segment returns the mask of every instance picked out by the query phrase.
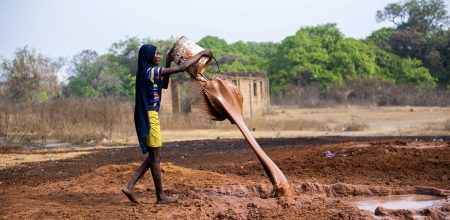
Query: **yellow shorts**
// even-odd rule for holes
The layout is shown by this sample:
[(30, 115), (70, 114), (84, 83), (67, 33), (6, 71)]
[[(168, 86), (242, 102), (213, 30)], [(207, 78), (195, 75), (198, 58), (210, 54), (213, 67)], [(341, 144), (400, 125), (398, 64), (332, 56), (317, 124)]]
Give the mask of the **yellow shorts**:
[(159, 113), (155, 111), (148, 111), (149, 118), (150, 124), (150, 129), (149, 133), (146, 138), (147, 146), (154, 147), (161, 147), (162, 145), (162, 141), (160, 128)]

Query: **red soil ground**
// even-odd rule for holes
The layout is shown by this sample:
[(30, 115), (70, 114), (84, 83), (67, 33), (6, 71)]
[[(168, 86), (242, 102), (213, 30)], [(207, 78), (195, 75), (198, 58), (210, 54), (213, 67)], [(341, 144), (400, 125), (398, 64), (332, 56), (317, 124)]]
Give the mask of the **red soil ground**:
[[(157, 205), (150, 172), (136, 185), (141, 204), (135, 205), (130, 203), (120, 190), (138, 166), (143, 157), (137, 147), (103, 150), (67, 160), (28, 164), (0, 170), (0, 218), (7, 219), (73, 218), (104, 219), (256, 219), (266, 218), (287, 219), (369, 219), (377, 217), (388, 217), (401, 219), (421, 216), (430, 219), (450, 219), (450, 201), (424, 210), (411, 211), (379, 209), (376, 216), (371, 212), (358, 209), (351, 201), (352, 196), (403, 194), (415, 193), (448, 196), (450, 191), (450, 137), (416, 137), (406, 138), (384, 137), (319, 137), (321, 138), (258, 139), (259, 143), (285, 174), (295, 192), (291, 198), (275, 198), (271, 196), (271, 185), (255, 155), (243, 140), (210, 140), (175, 142), (165, 144), (163, 152), (163, 184), (168, 193), (179, 197), (177, 204)], [(335, 158), (325, 158), (324, 151), (346, 155)]]

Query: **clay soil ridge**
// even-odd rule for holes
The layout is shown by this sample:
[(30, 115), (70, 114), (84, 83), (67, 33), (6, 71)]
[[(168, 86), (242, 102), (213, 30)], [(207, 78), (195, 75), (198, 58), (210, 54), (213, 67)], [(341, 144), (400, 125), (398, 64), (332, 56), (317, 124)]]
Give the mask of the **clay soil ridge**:
[[(25, 164), (0, 170), (0, 218), (8, 219), (47, 218), (68, 218), (157, 219), (255, 219), (266, 218), (289, 219), (354, 219), (384, 217), (403, 219), (420, 216), (431, 219), (444, 219), (450, 217), (450, 202), (423, 210), (411, 211), (378, 209), (377, 216), (367, 211), (359, 210), (351, 201), (352, 196), (402, 194), (415, 193), (448, 196), (450, 188), (450, 136), (437, 137), (326, 137), (257, 139), (261, 146), (286, 175), (294, 190), (294, 195), (289, 198), (274, 198), (271, 194), (271, 185), (255, 155), (243, 140), (205, 140), (174, 142), (164, 145), (162, 162), (163, 182), (168, 193), (179, 197), (178, 203), (167, 205), (156, 205), (150, 172), (136, 185), (141, 204), (133, 205), (121, 194), (120, 189), (127, 181), (144, 157), (136, 146), (125, 148), (103, 149), (74, 158), (64, 160)], [(324, 151), (329, 151), (338, 156), (334, 158), (325, 158)]]

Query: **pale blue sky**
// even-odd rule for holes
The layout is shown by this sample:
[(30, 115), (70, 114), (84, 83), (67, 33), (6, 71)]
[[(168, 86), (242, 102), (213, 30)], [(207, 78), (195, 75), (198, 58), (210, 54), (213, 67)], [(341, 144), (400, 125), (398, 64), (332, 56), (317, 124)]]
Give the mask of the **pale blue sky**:
[[(56, 57), (60, 56), (69, 58), (84, 49), (92, 49), (104, 54), (111, 44), (129, 36), (136, 36), (140, 38), (163, 39), (184, 35), (191, 39), (196, 41), (207, 35), (217, 36), (226, 40), (230, 43), (240, 40), (261, 42), (266, 41), (279, 42), (287, 36), (294, 34), (300, 27), (316, 25), (331, 22), (336, 23), (341, 30), (347, 37), (364, 38), (373, 31), (388, 24), (377, 24), (375, 18), (376, 11), (382, 9), (389, 3), (398, 2), (394, 0), (259, 0), (170, 0), (164, 1), (126, 0), (0, 0), (0, 56), (10, 58), (16, 48), (26, 45), (37, 49), (47, 56)], [(449, 6), (450, 0), (446, 0), (446, 5)]]

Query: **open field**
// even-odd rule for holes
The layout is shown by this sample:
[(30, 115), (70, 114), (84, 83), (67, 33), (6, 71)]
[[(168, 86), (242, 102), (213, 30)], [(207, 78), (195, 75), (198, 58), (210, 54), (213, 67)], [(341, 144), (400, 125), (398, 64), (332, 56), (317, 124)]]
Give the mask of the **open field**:
[[(260, 144), (288, 178), (295, 192), (291, 198), (273, 198), (270, 193), (271, 185), (255, 155), (243, 140), (199, 140), (167, 143), (163, 150), (163, 179), (167, 192), (179, 197), (178, 203), (168, 205), (156, 205), (153, 186), (149, 172), (138, 184), (137, 189), (141, 204), (133, 205), (121, 194), (120, 189), (132, 174), (143, 157), (137, 147), (95, 148), (86, 149), (92, 154), (85, 154), (69, 159), (36, 163), (26, 163), (0, 170), (1, 201), (0, 216), (5, 219), (47, 218), (128, 219), (234, 219), (247, 218), (252, 219), (269, 218), (292, 219), (367, 219), (376, 218), (372, 212), (359, 210), (351, 200), (355, 196), (410, 194), (428, 194), (446, 197), (450, 191), (450, 136), (434, 137), (417, 136), (408, 138), (388, 137), (326, 137), (258, 139)], [(433, 219), (450, 218), (450, 201), (423, 210), (415, 211), (380, 209), (378, 214), (400, 219), (417, 216)], [(326, 158), (323, 151), (345, 154), (346, 157)], [(46, 153), (38, 150), (36, 154)]]
[[(272, 106), (270, 112), (252, 119), (246, 119), (246, 122), (255, 137), (260, 138), (268, 137), (273, 138), (287, 137), (336, 135), (351, 136), (363, 136), (368, 135), (377, 136), (381, 135), (386, 136), (435, 135), (450, 135), (450, 107), (418, 107), (404, 106), (388, 107), (366, 106), (344, 106), (325, 108), (289, 108)], [(242, 135), (236, 127), (227, 121), (219, 122), (208, 121), (204, 122), (206, 116), (196, 116), (201, 118), (201, 123), (206, 123), (214, 125), (208, 129), (201, 128), (189, 129), (180, 129), (176, 127), (191, 120), (198, 120), (195, 116), (190, 118), (177, 118), (177, 121), (172, 121), (170, 116), (163, 116), (161, 124), (163, 139), (169, 141), (201, 139), (234, 138), (242, 138)], [(117, 143), (127, 143), (136, 144), (136, 139), (133, 132), (128, 136), (118, 135), (111, 139)]]
[[(316, 121), (320, 123), (324, 123), (329, 130), (333, 132), (358, 131), (361, 133), (368, 132), (372, 134), (393, 134), (397, 135), (412, 134), (418, 134), (449, 133), (448, 124), (450, 120), (450, 108), (446, 107), (432, 107), (398, 106), (381, 107), (375, 106), (339, 106), (341, 107), (319, 108), (301, 108), (303, 109), (296, 108), (272, 107), (273, 114), (268, 115), (266, 119), (275, 121), (285, 119), (296, 119), (298, 118), (309, 121)], [(363, 125), (358, 129), (352, 130), (352, 124), (357, 125)]]
[[(290, 108), (273, 106), (269, 112), (245, 121), (257, 137), (290, 137), (324, 135), (414, 135), (418, 134), (435, 135), (450, 135), (450, 107), (417, 107), (413, 106), (395, 107), (361, 106), (337, 106), (326, 108)], [(97, 141), (135, 144), (136, 140), (133, 119), (133, 103), (111, 100), (94, 101), (84, 100), (69, 100), (61, 103), (51, 103), (47, 105), (39, 105), (32, 108), (24, 108), (20, 106), (12, 106), (0, 114), (0, 139), (6, 139), (11, 143), (30, 141), (40, 144), (46, 144), (55, 141), (74, 143), (78, 144), (93, 141)], [(227, 121), (213, 122), (206, 113), (178, 114), (173, 115), (162, 112), (160, 117), (164, 141), (222, 138), (242, 138), (240, 132)], [(80, 106), (91, 106), (84, 109)]]
[[(255, 137), (262, 138), (267, 137), (274, 138), (287, 137), (335, 135), (353, 136), (370, 135), (398, 136), (419, 135), (450, 135), (450, 107), (414, 107), (406, 106), (388, 107), (366, 106), (346, 106), (327, 108), (289, 108), (272, 106), (270, 112), (261, 116), (245, 120)], [(181, 140), (204, 139), (227, 138), (242, 138), (242, 134), (232, 125), (228, 121), (220, 122), (209, 122), (216, 123), (218, 128), (214, 129), (194, 129), (190, 130), (164, 129), (170, 121), (161, 122), (163, 137), (166, 140)], [(134, 137), (129, 138), (131, 141)]]
[[(257, 138), (282, 138), (328, 136), (400, 136), (423, 135), (450, 135), (450, 107), (386, 107), (364, 106), (342, 106), (330, 108), (300, 108), (272, 107), (270, 112), (246, 121), (253, 134)], [(93, 149), (105, 148), (101, 145), (133, 145), (138, 143), (134, 131), (134, 126), (130, 115), (124, 115), (124, 111), (117, 111), (114, 113), (120, 115), (120, 120), (115, 119), (115, 124), (110, 124), (111, 130), (102, 131), (109, 134), (101, 135), (101, 129), (105, 127), (100, 120), (95, 123), (82, 121), (71, 128), (67, 124), (67, 135), (58, 140), (58, 135), (49, 139), (29, 139), (33, 134), (27, 135), (9, 132), (9, 142), (0, 137), (0, 151), (5, 153), (0, 161), (0, 168), (23, 163), (56, 160), (74, 157), (82, 154), (94, 152)], [(179, 116), (161, 115), (162, 136), (165, 142), (174, 141), (236, 138), (241, 139), (242, 135), (238, 129), (227, 121), (219, 122), (210, 121), (205, 115), (189, 116)], [(21, 148), (25, 139), (25, 146), (41, 147), (39, 151), (46, 154), (33, 155), (25, 152), (18, 153), (10, 149)], [(45, 121), (51, 119), (44, 117), (30, 117), (26, 118), (30, 120), (29, 124), (45, 126)], [(190, 129), (185, 128), (186, 124), (192, 124), (199, 121), (201, 117), (200, 124), (208, 124), (207, 129), (201, 127)], [(97, 141), (92, 135), (102, 138)], [(76, 146), (82, 147), (75, 151)], [(79, 142), (85, 139), (89, 142)], [(37, 128), (37, 133), (42, 131)], [(86, 118), (90, 114), (85, 113)], [(16, 123), (20, 127), (22, 123)], [(48, 132), (48, 128), (42, 130)], [(112, 115), (105, 118), (112, 118)], [(18, 128), (12, 130), (22, 130)]]

